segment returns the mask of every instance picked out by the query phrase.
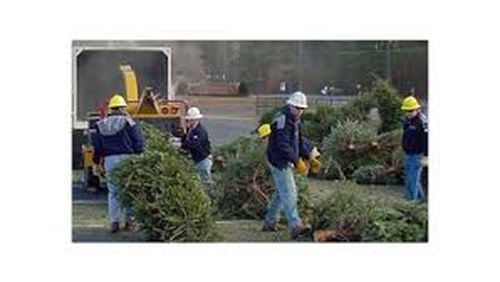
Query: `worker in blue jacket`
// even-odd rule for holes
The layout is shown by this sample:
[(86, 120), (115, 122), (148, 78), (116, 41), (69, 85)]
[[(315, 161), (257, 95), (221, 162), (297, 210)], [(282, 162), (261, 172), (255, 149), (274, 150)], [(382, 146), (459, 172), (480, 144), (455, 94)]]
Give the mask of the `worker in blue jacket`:
[(288, 227), (292, 238), (295, 239), (311, 230), (310, 226), (303, 223), (299, 216), (297, 208), (297, 190), (293, 172), (293, 168), (296, 168), (299, 174), (303, 174), (306, 168), (302, 159), (306, 159), (310, 156), (313, 146), (310, 141), (302, 137), (300, 130), (300, 117), (306, 107), (308, 107), (306, 97), (302, 92), (294, 92), (287, 101), (287, 105), (277, 114), (271, 124), (271, 131), (266, 152), (269, 167), (271, 171), (275, 188), (271, 200), (268, 205), (263, 227), (263, 231), (277, 231), (277, 224), (280, 211), (282, 208), (288, 221)]
[(212, 188), (213, 184), (211, 173), (211, 169), (213, 164), (213, 161), (208, 133), (202, 125), (200, 121), (203, 117), (200, 111), (197, 107), (192, 107), (188, 109), (186, 117), (185, 118), (187, 126), (187, 132), (181, 139), (181, 148), (189, 152), (195, 164), (195, 167), (202, 181), (209, 196), (213, 196)]
[(410, 201), (417, 203), (424, 201), (424, 193), (421, 184), (421, 177), (422, 165), (427, 165), (428, 147), (428, 137), (427, 118), (420, 110), (420, 106), (416, 98), (412, 96), (408, 96), (403, 101), (401, 109), (406, 113), (402, 119), (403, 134), (402, 139), (402, 147), (405, 153), (405, 197)]
[[(144, 148), (144, 138), (141, 130), (138, 124), (127, 114), (126, 109), (127, 105), (125, 99), (120, 95), (114, 95), (110, 100), (108, 106), (110, 112), (107, 117), (96, 123), (95, 133), (91, 134), (92, 144), (94, 151), (94, 163), (100, 163), (104, 159), (104, 166), (106, 174), (108, 191), (108, 210), (110, 222), (110, 230), (112, 234), (119, 230), (119, 205), (117, 197), (117, 188), (110, 180), (110, 173), (119, 163), (126, 159), (132, 154), (139, 154), (143, 152)], [(133, 218), (130, 206), (124, 207), (126, 221), (125, 224), (125, 230), (132, 230), (134, 227)]]

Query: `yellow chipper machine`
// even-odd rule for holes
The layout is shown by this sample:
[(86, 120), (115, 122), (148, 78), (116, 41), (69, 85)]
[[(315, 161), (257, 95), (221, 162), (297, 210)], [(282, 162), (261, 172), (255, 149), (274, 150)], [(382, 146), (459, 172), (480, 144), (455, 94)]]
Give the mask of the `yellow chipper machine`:
[[(122, 73), (125, 89), (124, 95), (127, 102), (127, 111), (134, 120), (150, 123), (168, 132), (175, 137), (180, 136), (185, 130), (185, 122), (184, 117), (188, 108), (188, 103), (184, 100), (169, 100), (161, 97), (156, 93), (152, 87), (148, 86), (143, 89), (139, 96), (139, 92), (136, 74), (130, 65), (122, 65), (118, 67)], [(105, 189), (104, 172), (103, 165), (94, 163), (93, 160), (93, 150), (90, 140), (92, 133), (96, 130), (95, 126), (98, 121), (106, 115), (107, 108), (102, 104), (98, 112), (91, 112), (87, 114), (88, 130), (86, 133), (88, 140), (82, 147), (85, 184), (88, 189)]]

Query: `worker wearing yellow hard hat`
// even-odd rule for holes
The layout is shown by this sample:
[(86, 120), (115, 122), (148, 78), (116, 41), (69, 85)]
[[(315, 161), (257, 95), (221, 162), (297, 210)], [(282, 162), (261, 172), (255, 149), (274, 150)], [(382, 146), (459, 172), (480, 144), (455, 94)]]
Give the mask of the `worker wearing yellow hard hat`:
[(418, 101), (414, 96), (410, 95), (404, 99), (401, 108), (405, 113), (402, 119), (403, 134), (402, 141), (402, 147), (405, 153), (405, 196), (409, 201), (417, 203), (424, 201), (425, 196), (420, 181), (420, 177), (422, 168), (427, 162), (428, 149), (427, 148), (428, 137), (427, 118), (421, 111), (421, 107)]
[(113, 97), (109, 100), (108, 107), (109, 109), (124, 108), (128, 107), (127, 106), (127, 104), (125, 100), (122, 95), (116, 94), (112, 96)]
[[(108, 192), (108, 211), (110, 223), (110, 229), (111, 233), (119, 232), (119, 206), (117, 193), (118, 189), (110, 180), (110, 172), (119, 164), (133, 154), (138, 154), (143, 152), (144, 148), (144, 137), (138, 124), (127, 114), (126, 110), (127, 104), (123, 96), (116, 94), (109, 100), (108, 107), (110, 111), (105, 118), (97, 122), (95, 128), (95, 132), (91, 136), (94, 152), (93, 157), (95, 163), (100, 163), (103, 159), (106, 176)], [(132, 213), (130, 206), (125, 205), (124, 209), (126, 221), (124, 229), (128, 230), (133, 230), (135, 226)]]
[(420, 105), (417, 100), (414, 96), (407, 96), (403, 101), (401, 108), (401, 110), (410, 112), (415, 110), (420, 109)]

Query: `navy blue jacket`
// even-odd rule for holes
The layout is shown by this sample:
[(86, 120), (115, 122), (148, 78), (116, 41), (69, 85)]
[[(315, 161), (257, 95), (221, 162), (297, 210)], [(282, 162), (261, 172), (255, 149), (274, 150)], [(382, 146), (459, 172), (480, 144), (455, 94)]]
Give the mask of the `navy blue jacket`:
[(419, 114), (412, 118), (404, 117), (402, 118), (403, 132), (402, 143), (402, 147), (406, 154), (422, 154), (427, 157), (428, 151), (428, 138), (427, 119), (425, 115), (419, 112)]
[(275, 167), (281, 169), (286, 168), (291, 163), (296, 165), (300, 157), (307, 159), (313, 148), (312, 142), (302, 137), (300, 131), (300, 119), (297, 119), (291, 112), (290, 106), (287, 105), (277, 114), (271, 124), (271, 133), (269, 137), (266, 153), (268, 161)]
[(134, 154), (142, 153), (144, 149), (144, 138), (141, 130), (138, 124), (133, 121), (130, 117), (122, 113), (113, 113), (96, 123), (95, 132), (91, 134), (92, 145), (94, 149), (94, 162), (98, 162), (103, 157), (112, 155), (129, 154)]
[(210, 155), (211, 148), (210, 147), (210, 143), (207, 132), (199, 121), (195, 128), (188, 131), (188, 133), (181, 138), (181, 148), (189, 151), (195, 163), (198, 163), (203, 160)]

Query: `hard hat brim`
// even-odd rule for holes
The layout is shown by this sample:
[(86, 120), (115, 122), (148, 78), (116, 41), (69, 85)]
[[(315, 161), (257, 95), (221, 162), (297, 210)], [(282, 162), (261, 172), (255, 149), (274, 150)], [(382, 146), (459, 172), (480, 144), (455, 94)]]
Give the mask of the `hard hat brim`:
[(118, 105), (109, 105), (108, 108), (110, 109), (123, 108), (127, 108), (127, 105), (120, 104)]
[(416, 106), (407, 107), (403, 106), (402, 105), (401, 110), (406, 111), (419, 109), (420, 107), (420, 105), (414, 105)]
[(308, 108), (308, 105), (301, 104), (297, 104), (292, 101), (288, 100), (287, 99), (287, 103), (288, 105), (292, 105), (292, 106), (305, 109)]
[(203, 115), (199, 114), (201, 115), (191, 116), (185, 116), (185, 119), (188, 120), (195, 120), (202, 119), (203, 117)]
[(127, 105), (126, 101), (121, 95), (117, 94), (115, 94), (110, 100), (108, 104), (108, 108), (110, 109), (123, 107), (127, 107)]

